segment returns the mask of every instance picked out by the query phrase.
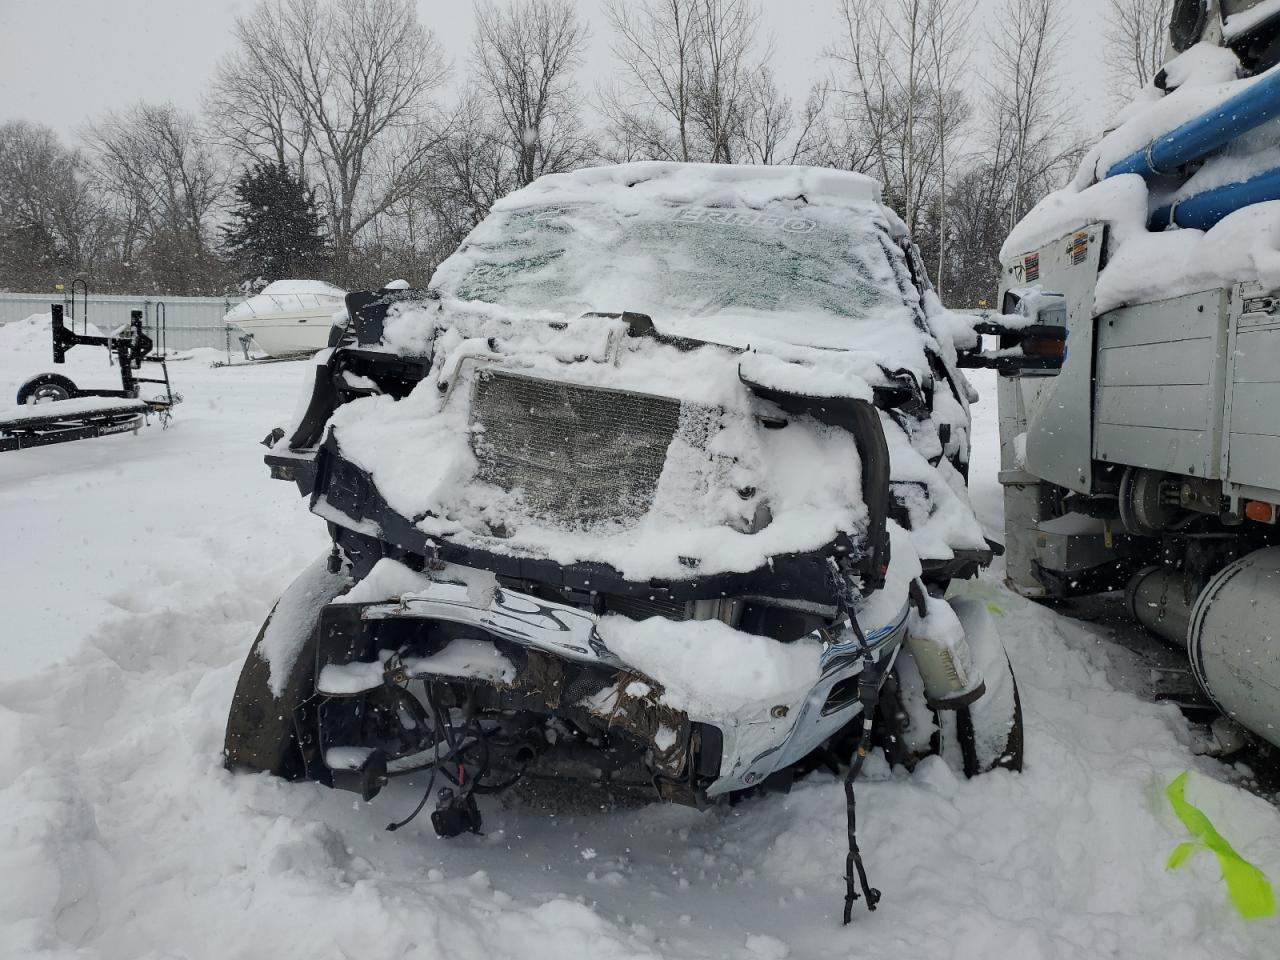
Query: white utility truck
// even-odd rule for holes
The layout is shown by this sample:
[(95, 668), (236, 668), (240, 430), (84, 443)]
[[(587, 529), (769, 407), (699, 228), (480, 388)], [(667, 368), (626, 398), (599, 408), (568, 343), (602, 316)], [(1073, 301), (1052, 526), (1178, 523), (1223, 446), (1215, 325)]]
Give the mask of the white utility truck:
[(997, 366), (1008, 583), (1025, 597), (1060, 598), (1124, 589), (1129, 612), (1148, 629), (1187, 650), (1196, 679), (1220, 711), (1257, 736), (1280, 746), (1280, 254), (1280, 4), (1274, 0), (1192, 0), (1173, 4), (1168, 62), (1085, 158), (1074, 182), (1044, 200), (1013, 230), (1002, 252), (1001, 313), (980, 329), (1001, 335), (1000, 350), (974, 354), (967, 364)]

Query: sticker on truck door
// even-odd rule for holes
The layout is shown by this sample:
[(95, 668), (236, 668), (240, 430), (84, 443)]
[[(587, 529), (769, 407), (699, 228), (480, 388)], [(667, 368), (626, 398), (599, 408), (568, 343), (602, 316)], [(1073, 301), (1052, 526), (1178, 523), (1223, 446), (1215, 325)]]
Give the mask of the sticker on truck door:
[(1089, 233), (1084, 231), (1073, 234), (1068, 245), (1067, 252), (1069, 256), (1071, 265), (1077, 265), (1083, 262), (1087, 256), (1089, 240)]
[(1016, 283), (1033, 282), (1039, 279), (1039, 254), (1037, 252), (1027, 254), (1012, 263), (1012, 270)]

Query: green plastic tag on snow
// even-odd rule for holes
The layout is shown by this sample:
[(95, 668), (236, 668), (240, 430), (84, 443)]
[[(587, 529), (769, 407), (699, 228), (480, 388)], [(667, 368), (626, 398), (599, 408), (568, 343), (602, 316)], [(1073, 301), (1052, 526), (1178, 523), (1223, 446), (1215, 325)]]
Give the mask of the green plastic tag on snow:
[(1005, 613), (1001, 607), (992, 602), (986, 602), (986, 609), (991, 613), (1004, 618)]
[(1178, 868), (1200, 849), (1211, 850), (1217, 857), (1229, 897), (1241, 916), (1248, 919), (1271, 916), (1277, 911), (1272, 887), (1265, 874), (1258, 868), (1242, 858), (1218, 832), (1204, 813), (1185, 799), (1185, 786), (1188, 774), (1184, 771), (1168, 785), (1166, 793), (1175, 813), (1197, 840), (1180, 843), (1168, 858), (1167, 869)]

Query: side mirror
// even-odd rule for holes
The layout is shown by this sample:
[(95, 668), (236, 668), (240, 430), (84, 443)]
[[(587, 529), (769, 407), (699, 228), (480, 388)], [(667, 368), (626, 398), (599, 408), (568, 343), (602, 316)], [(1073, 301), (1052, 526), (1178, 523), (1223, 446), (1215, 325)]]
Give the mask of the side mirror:
[(382, 339), (386, 319), (391, 306), (402, 301), (437, 301), (441, 295), (435, 289), (418, 289), (397, 286), (376, 291), (361, 291), (348, 293), (344, 300), (349, 320), (347, 329), (354, 330), (355, 338), (360, 346), (374, 346)]
[[(1043, 292), (1033, 287), (1007, 290), (1002, 303), (1003, 311), (1000, 315), (980, 315), (971, 326), (978, 339), (973, 349), (958, 352), (957, 365), (962, 368), (994, 368), (1002, 376), (1018, 376), (1024, 374), (1053, 375), (1060, 369), (1066, 357), (1067, 325), (1066, 299), (1060, 294)], [(999, 337), (996, 350), (982, 350), (982, 335)]]

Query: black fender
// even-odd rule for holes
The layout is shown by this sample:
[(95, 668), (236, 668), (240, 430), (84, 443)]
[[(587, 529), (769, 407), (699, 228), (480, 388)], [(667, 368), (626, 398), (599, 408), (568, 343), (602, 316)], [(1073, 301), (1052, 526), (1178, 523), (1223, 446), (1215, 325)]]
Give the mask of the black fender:
[(316, 446), (319, 442), (325, 425), (337, 406), (337, 394), (333, 379), (333, 365), (334, 359), (331, 355), (328, 362), (323, 364), (318, 363), (313, 366), (314, 376), (312, 392), (305, 411), (289, 440), (288, 445), (291, 450), (300, 450)]
[(795, 415), (807, 415), (824, 424), (844, 429), (852, 435), (861, 461), (862, 496), (868, 511), (867, 539), (859, 570), (866, 591), (883, 588), (890, 560), (888, 526), (890, 502), (890, 466), (888, 449), (877, 407), (869, 401), (850, 397), (820, 397), (797, 394), (759, 384), (744, 376), (740, 369), (739, 378), (754, 394), (777, 405), (782, 411)]
[[(261, 771), (290, 780), (302, 779), (305, 771), (294, 720), (297, 710), (314, 694), (316, 630), (323, 607), (353, 585), (347, 575), (329, 573), (327, 565), (329, 554), (325, 553), (309, 566), (285, 590), (265, 620), (245, 660), (230, 707), (224, 743), (224, 765), (231, 770)], [(273, 668), (284, 673), (273, 688)]]
[(56, 373), (42, 373), (29, 379), (20, 386), (16, 396), (16, 404), (25, 406), (29, 397), (37, 391), (41, 386), (57, 386), (65, 390), (70, 398), (78, 397), (81, 393), (75, 383), (67, 377)]

